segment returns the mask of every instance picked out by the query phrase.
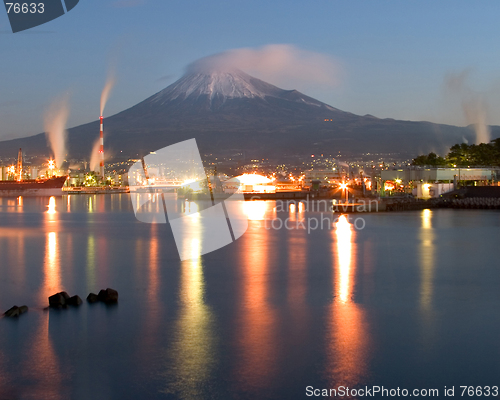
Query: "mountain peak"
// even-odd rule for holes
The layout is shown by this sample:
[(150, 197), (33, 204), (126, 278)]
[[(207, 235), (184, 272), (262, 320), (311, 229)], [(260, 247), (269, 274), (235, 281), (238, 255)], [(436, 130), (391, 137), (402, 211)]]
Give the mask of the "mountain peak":
[(273, 95), (279, 89), (274, 86), (258, 80), (237, 69), (225, 70), (205, 69), (203, 70), (191, 70), (179, 80), (156, 95), (157, 99), (166, 100), (185, 99), (191, 97), (199, 97), (205, 95), (212, 101), (215, 97), (224, 99), (241, 98), (247, 97), (252, 98), (258, 97), (263, 98), (267, 95)]
[(152, 97), (151, 101), (158, 103), (163, 104), (173, 101), (192, 101), (207, 100), (211, 109), (214, 99), (218, 105), (222, 104), (231, 99), (265, 99), (269, 97), (278, 98), (320, 106), (323, 104), (295, 90), (283, 90), (273, 85), (251, 76), (240, 70), (232, 68), (225, 69), (220, 67), (216, 68), (212, 66), (200, 66), (196, 65), (189, 68), (183, 77)]

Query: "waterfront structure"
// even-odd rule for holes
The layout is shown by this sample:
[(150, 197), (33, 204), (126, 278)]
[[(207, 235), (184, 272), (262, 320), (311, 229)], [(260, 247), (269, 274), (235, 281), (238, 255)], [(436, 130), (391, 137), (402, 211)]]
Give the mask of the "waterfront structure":
[(393, 182), (400, 181), (405, 185), (411, 182), (453, 182), (454, 180), (463, 181), (491, 181), (494, 176), (494, 172), (495, 168), (457, 168), (413, 168), (386, 170), (381, 170), (381, 178), (382, 182), (392, 181)]
[(416, 198), (423, 199), (437, 198), (444, 194), (454, 190), (455, 188), (455, 183), (426, 183), (418, 182), (412, 190), (412, 193)]
[(452, 167), (454, 168), (431, 168), (409, 167), (411, 168), (383, 170), (380, 173), (377, 187), (381, 195), (387, 192), (405, 192), (410, 193), (419, 198), (425, 198), (438, 197), (445, 192), (455, 189), (461, 184), (477, 185), (484, 186), (493, 184), (497, 179), (498, 170), (494, 167), (468, 168)]
[(272, 180), (262, 175), (256, 174), (243, 174), (222, 182), (223, 189), (225, 193), (276, 193), (276, 187)]
[(328, 185), (339, 184), (342, 182), (343, 178), (338, 170), (334, 169), (318, 169), (316, 170), (312, 169), (304, 172), (304, 186), (311, 188), (313, 184), (313, 181), (319, 181), (319, 185), (322, 186)]

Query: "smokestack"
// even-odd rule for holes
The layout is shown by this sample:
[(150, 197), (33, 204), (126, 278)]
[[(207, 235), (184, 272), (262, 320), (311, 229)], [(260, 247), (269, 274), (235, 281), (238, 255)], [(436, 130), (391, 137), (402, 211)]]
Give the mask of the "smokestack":
[(105, 180), (104, 171), (104, 159), (103, 140), (103, 118), (101, 114), (100, 119), (100, 171), (99, 169), (100, 173), (102, 179)]
[(23, 162), (23, 160), (22, 149), (20, 148), (18, 153), (17, 172), (18, 176), (17, 177), (17, 181), (22, 181)]

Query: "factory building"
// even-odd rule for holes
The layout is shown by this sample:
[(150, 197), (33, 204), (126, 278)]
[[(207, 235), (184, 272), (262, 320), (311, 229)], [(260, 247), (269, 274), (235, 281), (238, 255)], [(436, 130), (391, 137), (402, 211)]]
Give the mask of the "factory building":
[(493, 168), (413, 168), (386, 170), (381, 171), (378, 186), (378, 191), (383, 195), (399, 192), (411, 193), (418, 198), (427, 198), (438, 197), (442, 194), (455, 189), (459, 186), (469, 185), (476, 186), (484, 186), (494, 184), (497, 180), (498, 171)]
[(339, 171), (335, 169), (331, 170), (324, 169), (310, 170), (304, 172), (304, 187), (312, 187), (312, 182), (315, 181), (315, 182), (319, 181), (319, 185), (324, 186), (328, 186), (334, 184), (339, 184), (343, 179)]

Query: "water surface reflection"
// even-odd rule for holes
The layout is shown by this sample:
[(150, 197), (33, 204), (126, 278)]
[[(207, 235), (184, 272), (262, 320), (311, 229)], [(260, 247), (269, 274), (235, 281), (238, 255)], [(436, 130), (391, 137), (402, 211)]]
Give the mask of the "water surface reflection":
[[(236, 360), (235, 379), (244, 391), (269, 386), (273, 379), (277, 360), (276, 325), (276, 311), (269, 301), (269, 278), (272, 246), (269, 230), (265, 229), (259, 229), (260, 225), (258, 221), (251, 221), (245, 243), (249, 243), (241, 253), (241, 257), (240, 302), (238, 309), (236, 337), (239, 355)], [(256, 220), (262, 218), (268, 210), (266, 202), (255, 201), (245, 203), (248, 214)]]
[(355, 233), (354, 229), (345, 216), (340, 216), (335, 226), (335, 231), (332, 231), (334, 247), (333, 251), (335, 255), (334, 264), (334, 275), (335, 299), (332, 303), (329, 312), (330, 318), (328, 326), (330, 342), (328, 346), (328, 353), (327, 370), (332, 383), (342, 382), (343, 385), (355, 386), (365, 383), (364, 379), (367, 373), (369, 352), (369, 337), (365, 311), (361, 306), (353, 301), (357, 266)]
[(49, 332), (49, 326), (50, 312), (45, 312), (40, 318), (41, 321), (27, 350), (25, 355), (23, 369), (25, 371), (22, 377), (30, 383), (21, 389), (23, 393), (22, 398), (36, 400), (55, 400), (67, 398), (68, 392), (67, 388), (63, 390), (62, 382), (67, 373), (61, 369), (60, 362), (56, 354)]
[[(205, 278), (204, 280), (202, 257), (189, 259), (181, 262), (180, 293), (180, 313), (177, 320), (171, 352), (176, 373), (173, 382), (166, 387), (164, 392), (180, 394), (182, 398), (202, 398), (205, 388), (205, 384), (210, 378), (217, 359), (215, 350), (216, 340), (214, 332), (215, 318), (210, 308), (205, 302)], [(188, 241), (193, 251), (194, 255), (198, 255), (200, 243), (202, 233), (201, 226), (191, 226), (190, 232), (199, 237), (186, 236), (182, 239)], [(189, 221), (195, 225), (200, 225), (198, 219), (194, 218)]]
[(420, 248), (419, 252), (420, 256), (421, 281), (420, 296), (420, 303), (423, 311), (429, 311), (432, 304), (435, 255), (435, 247), (434, 243), (435, 239), (435, 235), (432, 226), (432, 211), (429, 209), (423, 209), (421, 216), (422, 223), (419, 234), (420, 242)]

